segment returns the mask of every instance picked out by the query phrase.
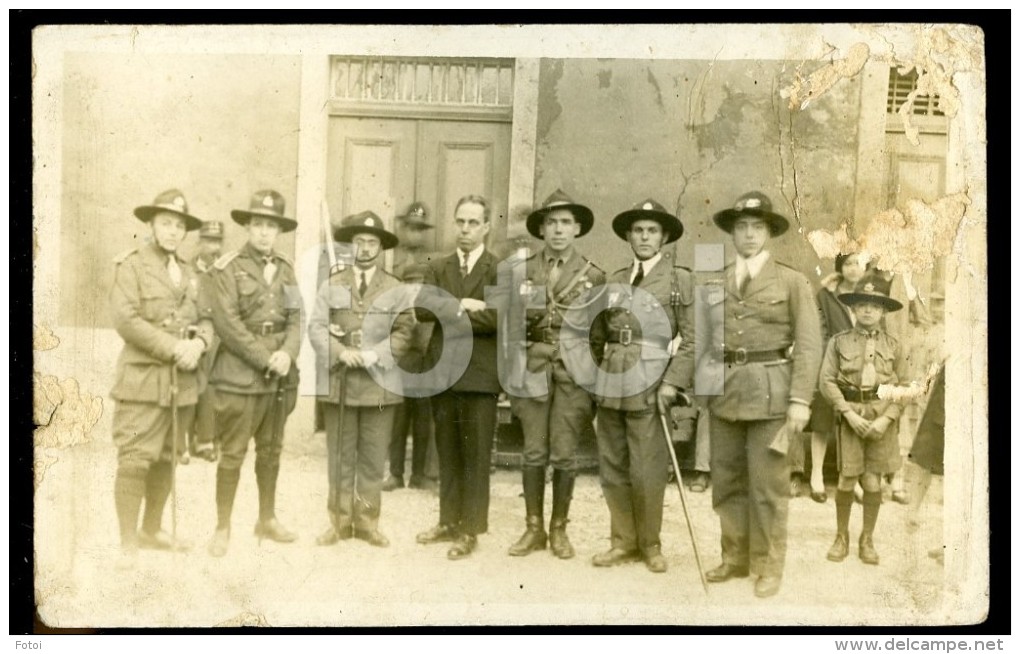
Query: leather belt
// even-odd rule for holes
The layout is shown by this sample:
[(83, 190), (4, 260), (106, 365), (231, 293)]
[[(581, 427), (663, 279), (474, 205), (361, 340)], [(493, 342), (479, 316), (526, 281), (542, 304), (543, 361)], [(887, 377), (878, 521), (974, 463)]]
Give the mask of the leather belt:
[(339, 337), (342, 344), (348, 347), (361, 348), (363, 341), (363, 331), (359, 329), (344, 334), (340, 337)]
[(546, 327), (544, 328), (537, 328), (529, 329), (527, 335), (528, 342), (540, 342), (550, 344), (558, 344), (560, 340), (560, 327)]
[(781, 349), (758, 351), (748, 351), (743, 348), (739, 348), (735, 350), (724, 350), (722, 359), (724, 363), (741, 365), (749, 363), (759, 363), (783, 360), (788, 358), (786, 353), (786, 349)]
[(860, 403), (874, 401), (878, 399), (877, 393), (877, 389), (862, 389), (857, 387), (840, 385), (839, 388), (845, 400)]
[(612, 343), (618, 343), (622, 345), (637, 344), (650, 346), (664, 349), (668, 348), (669, 341), (664, 341), (653, 339), (646, 339), (638, 332), (630, 328), (624, 328), (620, 329), (610, 328), (608, 335), (607, 342)]
[(283, 332), (284, 330), (284, 324), (282, 323), (278, 324), (272, 321), (267, 321), (259, 323), (247, 323), (246, 328), (251, 332), (258, 335), (268, 335)]

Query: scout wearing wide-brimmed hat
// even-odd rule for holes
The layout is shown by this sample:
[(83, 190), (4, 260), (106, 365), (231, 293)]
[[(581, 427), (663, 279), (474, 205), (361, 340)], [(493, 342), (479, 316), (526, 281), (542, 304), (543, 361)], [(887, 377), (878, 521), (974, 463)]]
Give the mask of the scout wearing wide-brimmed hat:
[(594, 395), (598, 404), (597, 427), (600, 479), (610, 515), (611, 549), (594, 556), (592, 563), (600, 568), (642, 559), (649, 570), (658, 573), (667, 571), (667, 562), (661, 550), (660, 536), (669, 457), (656, 407), (660, 400), (670, 404), (679, 392), (689, 389), (693, 375), (693, 357), (672, 356), (678, 346), (680, 353), (693, 349), (694, 280), (690, 271), (677, 265), (661, 248), (681, 238), (684, 229), (680, 219), (651, 197), (618, 214), (611, 223), (616, 235), (631, 244), (632, 263), (608, 276), (607, 308), (592, 328), (592, 340), (606, 342)]
[(298, 535), (286, 528), (276, 516), (276, 493), (286, 420), (296, 404), (298, 373), (296, 364), (301, 344), (301, 308), (291, 291), (298, 286), (292, 260), (274, 248), (279, 233), (251, 228), (254, 218), (268, 218), (279, 225), (281, 233), (294, 230), (298, 222), (285, 216), (284, 196), (273, 190), (259, 190), (252, 195), (248, 209), (231, 211), (233, 221), (248, 228), (248, 241), (239, 249), (225, 254), (215, 262), (210, 280), (212, 317), (220, 344), (210, 375), (210, 383), (215, 385), (217, 428), (221, 446), (216, 482), (217, 528), (208, 549), (211, 556), (224, 556), (228, 550), (234, 501), (249, 441), (255, 439), (255, 472), (258, 489), (259, 511), (254, 530), (256, 536), (284, 543), (296, 541)]
[(151, 204), (139, 206), (134, 209), (134, 215), (140, 220), (147, 223), (151, 221), (154, 216), (162, 212), (168, 212), (184, 218), (187, 231), (192, 231), (200, 228), (203, 224), (202, 220), (190, 214), (186, 200), (182, 192), (176, 189), (170, 189), (159, 194)]
[[(435, 485), (426, 473), (427, 453), (433, 436), (431, 426), (431, 403), (429, 397), (406, 397), (396, 410), (393, 430), (389, 447), (389, 476), (384, 480), (383, 491), (392, 491), (405, 486), (408, 432), (412, 439), (411, 473), (407, 486), (416, 489), (427, 489)], [(425, 202), (415, 201), (409, 205), (405, 213), (396, 217), (396, 226), (400, 242), (393, 252), (391, 262), (392, 274), (407, 283), (422, 283), (427, 273), (426, 240), (434, 225), (429, 222), (429, 210)], [(424, 357), (433, 327), (432, 323), (416, 321), (413, 331), (412, 343), (407, 352), (399, 361), (401, 367), (408, 372), (419, 373), (424, 371)]]
[[(198, 399), (194, 427), (190, 434), (190, 444), (194, 454), (210, 462), (215, 461), (218, 457), (215, 444), (216, 437), (215, 428), (215, 390), (211, 384), (206, 384)], [(202, 223), (199, 233), (198, 251), (192, 263), (199, 274), (199, 287), (211, 284), (210, 275), (214, 262), (220, 257), (224, 233), (224, 222), (214, 220), (207, 220)], [(207, 379), (211, 370), (219, 344), (219, 338), (214, 338), (204, 359), (203, 370)], [(211, 307), (204, 306), (207, 317), (211, 317)]]
[(282, 232), (289, 232), (296, 229), (297, 221), (284, 215), (285, 209), (285, 201), (282, 195), (273, 190), (262, 190), (256, 192), (252, 195), (248, 210), (231, 210), (231, 218), (238, 224), (246, 226), (253, 217), (271, 218), (279, 224)]
[[(575, 201), (561, 190), (556, 190), (525, 219), (528, 232), (546, 244), (525, 261), (527, 280), (516, 290), (525, 307), (538, 299), (546, 301), (544, 309), (527, 309), (525, 333), (510, 336), (514, 349), (512, 363), (511, 411), (520, 419), (524, 436), (522, 477), (526, 514), (526, 531), (508, 550), (511, 556), (523, 556), (546, 547), (547, 539), (554, 556), (565, 559), (576, 555), (566, 532), (574, 480), (577, 444), (592, 420), (590, 394), (580, 384), (590, 385), (590, 380), (579, 379), (567, 371), (563, 358), (584, 357), (582, 363), (590, 363), (587, 334), (589, 324), (597, 312), (596, 302), (606, 276), (601, 269), (574, 249), (574, 240), (590, 232), (595, 221), (591, 209)], [(545, 470), (552, 465), (552, 509), (548, 535), (544, 523)], [(543, 287), (545, 297), (535, 297)]]
[(840, 474), (836, 497), (837, 536), (826, 557), (832, 562), (842, 562), (849, 554), (849, 522), (854, 500), (853, 490), (859, 478), (863, 489), (863, 523), (858, 545), (858, 555), (862, 562), (874, 565), (879, 563), (879, 556), (872, 540), (882, 500), (881, 476), (898, 468), (898, 420), (903, 408), (896, 401), (880, 397), (880, 386), (905, 384), (907, 380), (907, 365), (900, 342), (882, 329), (882, 318), (886, 312), (900, 310), (903, 304), (889, 297), (891, 281), (872, 271), (859, 281), (853, 292), (840, 294), (839, 300), (851, 307), (855, 317), (855, 326), (834, 336), (829, 341), (819, 376), (818, 388), (839, 418), (836, 425), (837, 465)]
[(859, 281), (853, 292), (840, 294), (838, 299), (848, 306), (853, 306), (861, 303), (868, 302), (882, 306), (887, 312), (894, 312), (903, 308), (902, 303), (890, 297), (891, 282), (878, 275), (868, 275)]
[(780, 591), (785, 564), (790, 475), (787, 451), (808, 422), (821, 354), (821, 324), (811, 284), (803, 274), (776, 261), (768, 249), (769, 239), (787, 232), (789, 221), (775, 210), (770, 198), (759, 190), (742, 194), (731, 207), (715, 214), (712, 219), (721, 230), (731, 234), (736, 254), (734, 263), (727, 266), (722, 277), (701, 286), (711, 290), (700, 305), (699, 328), (706, 344), (704, 362), (711, 361), (722, 377), (721, 394), (709, 396), (714, 508), (719, 515), (722, 534), (722, 563), (704, 575), (709, 582), (720, 582), (755, 574), (754, 594), (759, 597), (768, 597)]
[(718, 212), (713, 216), (713, 220), (718, 227), (731, 234), (736, 220), (742, 217), (760, 218), (768, 224), (772, 237), (778, 236), (786, 232), (790, 226), (787, 218), (773, 211), (772, 202), (765, 194), (758, 191), (753, 191), (743, 195), (737, 200), (732, 208)]
[[(386, 230), (380, 217), (372, 211), (364, 211), (346, 218), (334, 232), (335, 241), (354, 242), (360, 234), (379, 238), (379, 247), (364, 241), (355, 258), (355, 265), (335, 270), (319, 290), (309, 326), (309, 338), (317, 354), (317, 369), (327, 437), (329, 490), (327, 508), (330, 525), (317, 539), (318, 545), (327, 546), (354, 537), (378, 547), (388, 546), (389, 542), (379, 529), (383, 475), (392, 430), (395, 407), (404, 400), (399, 391), (402, 372), (395, 362), (407, 351), (413, 325), (411, 303), (400, 298), (401, 282), (378, 265), (380, 250), (393, 248), (400, 242), (395, 235)], [(333, 299), (339, 289), (345, 289), (351, 299), (348, 306), (337, 308)], [(378, 383), (372, 374), (385, 378), (385, 384)]]
[[(187, 543), (162, 529), (162, 515), (172, 487), (174, 429), (178, 434), (178, 453), (183, 453), (183, 437), (193, 418), (199, 383), (196, 371), (207, 346), (212, 340), (212, 325), (198, 312), (198, 282), (192, 267), (179, 258), (180, 232), (155, 217), (166, 213), (182, 220), (187, 231), (198, 229), (202, 221), (190, 214), (185, 197), (177, 188), (160, 193), (151, 204), (136, 207), (133, 214), (141, 221), (152, 224), (152, 241), (116, 257), (110, 304), (114, 326), (125, 342), (117, 364), (116, 382), (111, 392), (117, 408), (113, 413), (113, 441), (118, 450), (114, 495), (122, 548), (118, 569), (131, 569), (137, 564), (138, 549), (186, 549)], [(139, 515), (144, 500), (144, 512), (139, 526)]]

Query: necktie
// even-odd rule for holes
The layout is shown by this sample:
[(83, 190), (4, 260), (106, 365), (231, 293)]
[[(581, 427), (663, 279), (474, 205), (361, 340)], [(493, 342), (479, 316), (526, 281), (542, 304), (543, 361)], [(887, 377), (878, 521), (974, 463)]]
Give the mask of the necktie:
[(264, 278), (267, 284), (271, 284), (275, 276), (277, 267), (272, 256), (264, 256), (265, 265), (263, 271)]
[(167, 269), (170, 277), (175, 286), (180, 286), (182, 279), (182, 272), (175, 255), (171, 254), (168, 258)]
[(460, 272), (462, 277), (467, 277), (469, 273), (468, 264), (468, 253), (461, 252), (462, 262), (461, 260)]
[(866, 341), (864, 353), (864, 361), (861, 373), (861, 388), (872, 388), (876, 385), (877, 377), (874, 360), (875, 358), (875, 339), (873, 334), (869, 333)]
[(638, 265), (637, 271), (633, 278), (632, 283), (631, 281), (632, 286), (638, 286), (644, 277), (644, 273), (643, 264), (639, 262)]
[(751, 279), (750, 273), (745, 274), (739, 284), (739, 291), (741, 296), (743, 297), (746, 291), (748, 286)]
[(561, 259), (557, 258), (549, 258), (547, 266), (547, 280), (550, 292), (555, 287), (560, 277), (561, 271)]
[(358, 273), (360, 281), (359, 282), (359, 295), (364, 296), (367, 290), (366, 272), (360, 270)]

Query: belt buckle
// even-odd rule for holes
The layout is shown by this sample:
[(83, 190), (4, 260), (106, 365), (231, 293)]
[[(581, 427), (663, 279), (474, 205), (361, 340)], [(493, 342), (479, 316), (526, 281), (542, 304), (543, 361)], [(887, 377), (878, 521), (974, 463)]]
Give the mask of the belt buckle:
[(271, 321), (266, 321), (261, 324), (260, 331), (260, 335), (265, 336), (274, 333), (275, 324)]
[(628, 345), (632, 343), (632, 336), (633, 334), (632, 329), (629, 328), (619, 329), (619, 343), (622, 345)]
[(362, 340), (363, 333), (361, 329), (350, 332), (350, 338), (351, 346), (359, 348), (362, 347), (363, 338)]
[(738, 365), (745, 365), (748, 361), (748, 353), (745, 348), (741, 347), (734, 350), (734, 363)]

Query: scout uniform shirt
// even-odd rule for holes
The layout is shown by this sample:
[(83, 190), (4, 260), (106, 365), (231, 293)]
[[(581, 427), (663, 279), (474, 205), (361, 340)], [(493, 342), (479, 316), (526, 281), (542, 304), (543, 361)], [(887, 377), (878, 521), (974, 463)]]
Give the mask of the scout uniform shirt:
[[(848, 410), (852, 410), (870, 420), (883, 415), (893, 421), (899, 418), (902, 407), (896, 402), (877, 398), (876, 392), (879, 385), (904, 383), (906, 379), (906, 362), (900, 344), (896, 338), (879, 329), (867, 330), (859, 326), (835, 335), (828, 344), (819, 375), (819, 390), (831, 404), (835, 413), (839, 416)], [(867, 404), (868, 410), (862, 409)]]
[[(570, 248), (567, 252), (551, 254), (544, 249), (526, 258), (527, 278), (516, 290), (524, 307), (545, 300), (545, 309), (526, 309), (526, 326), (523, 338), (508, 338), (509, 345), (516, 348), (516, 359), (511, 368), (522, 374), (511, 375), (511, 384), (526, 392), (517, 394), (526, 397), (540, 397), (541, 387), (530, 389), (535, 383), (523, 375), (524, 358), (529, 373), (545, 372), (549, 383), (553, 381), (570, 381), (580, 386), (590, 388), (595, 380), (595, 366), (574, 366), (568, 371), (563, 362), (563, 358), (575, 355), (590, 358), (588, 334), (592, 318), (597, 314), (598, 308), (595, 303), (604, 289), (605, 273), (574, 249)], [(511, 325), (511, 331), (519, 330), (521, 326)], [(544, 287), (544, 298), (540, 296), (540, 287)], [(513, 389), (507, 388), (512, 396)]]
[(753, 421), (785, 417), (791, 399), (809, 407), (815, 389), (821, 351), (821, 324), (810, 282), (801, 273), (775, 261), (770, 255), (757, 274), (746, 282), (742, 291), (738, 286), (733, 263), (725, 269), (724, 278), (708, 287), (703, 295), (701, 324), (708, 331), (707, 356), (724, 364), (723, 394), (709, 397), (709, 409), (713, 415), (728, 421)]
[[(268, 258), (247, 242), (241, 249), (224, 255), (215, 263), (210, 283), (202, 287), (207, 289), (216, 333), (221, 342), (211, 373), (210, 383), (227, 392), (243, 394), (262, 394), (275, 392), (275, 382), (266, 375), (269, 360), (274, 351), (283, 350), (291, 357), (292, 364), (283, 388), (296, 388), (298, 377), (296, 364), (301, 341), (300, 323), (301, 301), (291, 260), (274, 251)], [(265, 280), (264, 269), (271, 264), (278, 267), (270, 283)]]
[[(637, 287), (643, 294), (630, 287), (634, 263), (611, 274), (606, 283), (622, 285), (609, 287), (606, 296), (607, 309), (593, 327), (592, 341), (606, 343), (596, 384), (596, 401), (604, 408), (628, 411), (643, 411), (656, 407), (656, 389), (664, 381), (684, 389), (690, 389), (693, 373), (694, 287), (692, 274), (685, 268), (672, 265), (672, 259), (664, 253), (649, 270), (643, 261), (644, 276)], [(629, 370), (634, 377), (629, 381), (617, 381), (601, 373), (622, 373)]]
[[(201, 320), (198, 306), (199, 282), (192, 268), (173, 254), (167, 254), (153, 242), (137, 249), (126, 252), (115, 259), (115, 277), (110, 297), (110, 302), (115, 329), (126, 342), (117, 362), (116, 381), (111, 393), (113, 398), (120, 401), (154, 403), (163, 406), (170, 406), (170, 367), (173, 363), (173, 351), (179, 339), (187, 338), (186, 329), (195, 325), (198, 334), (207, 344), (212, 342), (212, 327), (208, 320)], [(194, 405), (197, 401), (198, 384), (196, 371), (178, 370), (178, 406)], [(181, 272), (180, 284), (175, 283), (168, 268), (171, 256)]]
[[(413, 312), (407, 287), (379, 267), (374, 268), (363, 296), (359, 290), (361, 269), (349, 266), (333, 272), (327, 282), (320, 287), (309, 326), (309, 338), (317, 355), (318, 387), (317, 394), (325, 401), (353, 406), (382, 406), (402, 403), (404, 397), (400, 394), (402, 373), (395, 361), (407, 351), (414, 323)], [(345, 372), (338, 355), (346, 349), (375, 352), (379, 358), (373, 369), (386, 380), (385, 386), (380, 386), (364, 368), (349, 368)]]

